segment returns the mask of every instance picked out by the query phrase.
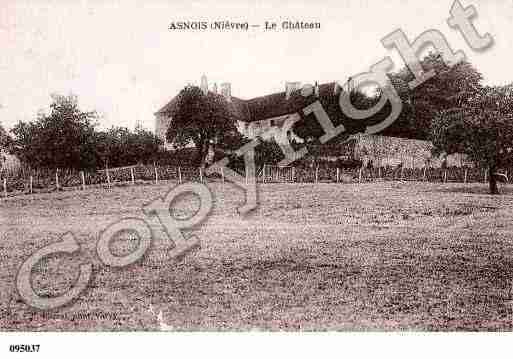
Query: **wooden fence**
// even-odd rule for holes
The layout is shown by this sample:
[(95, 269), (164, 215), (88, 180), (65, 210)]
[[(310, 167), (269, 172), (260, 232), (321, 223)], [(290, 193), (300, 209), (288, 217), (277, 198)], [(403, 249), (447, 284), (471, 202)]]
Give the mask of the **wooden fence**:
[[(437, 168), (411, 168), (391, 167), (361, 168), (347, 169), (328, 167), (314, 167), (298, 168), (288, 167), (282, 168), (275, 166), (265, 166), (259, 173), (259, 181), (268, 183), (273, 182), (277, 183), (282, 182), (311, 183), (329, 182), (340, 183), (348, 182), (357, 183), (380, 180), (389, 181), (416, 181), (439, 182), (458, 182), (462, 183), (481, 182), (487, 182), (487, 170), (476, 168), (461, 168), (453, 167), (445, 169)], [(513, 173), (510, 171), (502, 171), (510, 183), (508, 172)]]
[[(152, 165), (138, 165), (133, 166), (95, 171), (22, 169), (15, 171), (0, 171), (0, 197), (64, 190), (84, 190), (91, 187), (106, 187), (138, 184), (145, 183), (158, 183), (162, 181), (173, 181), (180, 183), (191, 181), (206, 182), (224, 182), (224, 178), (218, 174), (206, 175), (203, 169), (195, 167), (176, 167)], [(262, 183), (360, 183), (380, 180), (391, 181), (458, 182), (462, 183), (487, 182), (487, 170), (476, 168), (410, 168), (390, 167), (346, 169), (329, 167), (281, 167), (265, 165), (257, 171), (257, 182)], [(509, 171), (503, 171), (509, 181), (508, 172), (513, 173)]]

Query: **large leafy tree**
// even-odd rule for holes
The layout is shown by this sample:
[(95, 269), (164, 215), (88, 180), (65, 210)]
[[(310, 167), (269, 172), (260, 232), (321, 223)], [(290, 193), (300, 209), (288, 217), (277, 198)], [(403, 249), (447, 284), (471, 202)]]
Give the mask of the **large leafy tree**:
[(147, 130), (140, 126), (136, 126), (130, 137), (129, 144), (131, 151), (133, 157), (136, 158), (137, 162), (147, 162), (153, 160), (158, 151), (160, 146), (162, 142), (155, 134)]
[(98, 157), (99, 165), (111, 167), (124, 166), (139, 163), (145, 163), (153, 160), (158, 152), (161, 141), (152, 133), (140, 127), (136, 127), (134, 132), (124, 127), (113, 127), (108, 130), (98, 132), (96, 136), (96, 153)]
[(179, 147), (183, 147), (192, 142), (197, 150), (197, 163), (204, 166), (206, 161), (207, 155), (211, 147), (222, 147), (232, 143), (237, 143), (236, 138), (240, 137), (237, 131), (236, 124), (237, 117), (224, 96), (212, 92), (204, 93), (198, 86), (188, 86), (181, 90), (176, 99), (176, 105), (171, 114), (172, 120), (167, 130), (166, 137), (169, 142), (172, 142)]
[(11, 130), (15, 137), (14, 146), (14, 151), (22, 161), (34, 167), (53, 168), (90, 168), (95, 167), (95, 129), (97, 116), (95, 112), (85, 112), (80, 110), (76, 96), (72, 95), (65, 96), (53, 94), (49, 113), (40, 113), (36, 121), (32, 122), (20, 122)]
[(485, 87), (470, 98), (462, 100), (459, 107), (441, 111), (434, 119), (431, 129), (431, 139), (435, 147), (435, 153), (444, 152), (448, 154), (455, 153), (463, 153), (468, 155), (475, 163), (488, 168), (488, 174), (490, 194), (498, 194), (496, 173), (499, 168), (513, 164), (513, 90), (511, 86), (505, 87)]
[[(402, 111), (398, 118), (380, 134), (380, 135), (427, 140), (430, 135), (431, 121), (439, 112), (458, 107), (481, 89), (481, 75), (469, 62), (462, 62), (450, 67), (445, 64), (440, 54), (432, 53), (422, 59), (421, 64), (426, 72), (433, 70), (436, 75), (414, 89), (410, 90), (407, 84), (415, 78), (407, 66), (398, 72), (389, 75), (390, 85), (394, 87), (402, 101)], [(336, 124), (342, 122), (347, 130), (341, 138), (350, 134), (365, 131), (365, 125), (378, 123), (386, 119), (390, 115), (391, 107), (389, 101), (373, 116), (364, 120), (356, 120), (349, 118), (342, 113), (339, 107), (338, 96), (330, 94), (321, 99), (322, 104), (332, 121)], [(351, 102), (356, 108), (363, 109), (371, 108), (380, 100), (381, 90), (371, 93), (353, 89), (351, 93)], [(315, 139), (323, 134), (321, 127), (316, 121), (306, 118), (295, 126), (294, 131), (300, 137), (308, 140), (308, 136)]]
[[(324, 93), (318, 98), (313, 95), (304, 98), (299, 91), (292, 93), (290, 100), (291, 106), (295, 105), (294, 110), (298, 112), (302, 119), (295, 123), (293, 129), (295, 134), (310, 146), (314, 147), (320, 144), (319, 138), (324, 135), (324, 130), (313, 114), (305, 116), (302, 110), (309, 105), (316, 101), (319, 101), (330, 120), (336, 126), (343, 124), (346, 130), (343, 134), (337, 137), (338, 140), (345, 139), (349, 134), (360, 132), (365, 130), (365, 123), (362, 121), (348, 119), (341, 110), (339, 103), (340, 90), (337, 94), (333, 91), (328, 93)], [(360, 91), (355, 90), (351, 92), (351, 101), (355, 107), (362, 109), (371, 107), (374, 99)], [(332, 142), (336, 141), (333, 138)]]
[(125, 127), (114, 127), (105, 131), (96, 130), (98, 116), (95, 112), (85, 112), (80, 110), (76, 96), (72, 95), (67, 96), (53, 95), (49, 113), (40, 113), (35, 121), (29, 122), (20, 122), (11, 130), (14, 135), (14, 151), (22, 161), (35, 168), (55, 168), (93, 169), (107, 166), (111, 167), (131, 165), (141, 162), (150, 162), (158, 152), (160, 141), (154, 134), (138, 126), (134, 132)]
[[(477, 95), (481, 88), (482, 75), (469, 63), (464, 61), (450, 67), (445, 64), (440, 54), (435, 53), (431, 53), (422, 60), (421, 64), (425, 72), (433, 70), (436, 75), (409, 92), (409, 97), (411, 106), (411, 110), (409, 120), (398, 121), (398, 124), (410, 128), (409, 132), (413, 134), (408, 137), (414, 137), (418, 139), (428, 139), (430, 135), (431, 122), (439, 112), (460, 107), (469, 99)], [(408, 68), (404, 68), (395, 75), (407, 83), (414, 78)]]
[[(336, 92), (332, 91), (321, 93), (320, 99), (314, 96), (304, 97), (298, 92), (292, 94), (290, 101), (295, 107), (294, 113), (298, 108), (302, 109), (313, 102), (319, 100), (323, 108), (326, 112), (329, 118), (335, 126), (344, 125), (345, 132), (330, 141), (334, 143), (343, 141), (352, 134), (365, 132), (367, 126), (374, 125), (387, 119), (391, 112), (392, 106), (389, 101), (372, 116), (366, 119), (354, 119), (347, 116), (342, 110), (340, 106), (340, 97), (343, 90)], [(411, 107), (409, 97), (409, 92), (405, 81), (398, 76), (393, 75), (389, 75), (390, 81), (389, 86), (393, 86), (397, 92), (403, 104), (401, 113), (397, 119), (388, 127), (383, 132), (384, 135), (407, 137), (415, 137), (415, 133), (410, 125), (411, 117)], [(295, 134), (312, 146), (319, 146), (319, 139), (324, 133), (321, 126), (312, 113), (305, 116), (301, 110), (298, 112), (302, 119), (295, 124), (293, 129)], [(375, 91), (365, 91), (357, 88), (350, 90), (350, 97), (352, 105), (357, 109), (364, 110), (372, 108), (380, 101), (383, 91), (382, 89), (376, 87)]]

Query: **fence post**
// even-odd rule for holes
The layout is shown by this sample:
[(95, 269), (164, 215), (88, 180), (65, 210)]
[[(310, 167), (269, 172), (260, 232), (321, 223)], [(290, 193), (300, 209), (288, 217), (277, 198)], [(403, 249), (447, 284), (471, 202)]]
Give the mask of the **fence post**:
[(292, 167), (292, 182), (295, 183), (295, 167)]
[(81, 175), (82, 183), (82, 189), (84, 190), (86, 189), (85, 184), (85, 176), (84, 171), (80, 171)]
[(106, 165), (106, 174), (108, 186), (109, 187), (111, 186), (110, 177), (109, 170), (108, 172), (108, 168)]
[(154, 161), (155, 180), (155, 184), (158, 184), (158, 172), (157, 167)]
[(318, 183), (318, 166), (317, 164), (315, 171), (315, 183)]
[(133, 167), (130, 168), (131, 176), (131, 180), (133, 186), (135, 184), (135, 180), (134, 171)]
[(179, 180), (179, 184), (183, 183), (182, 182), (182, 180), (181, 169), (179, 165), (178, 170)]
[(29, 187), (30, 194), (34, 193), (33, 192), (33, 177), (31, 174), (30, 178), (30, 182)]
[(337, 166), (336, 171), (336, 183), (339, 183), (339, 169)]
[(362, 167), (360, 167), (359, 170), (358, 183), (361, 183), (362, 175)]
[(447, 170), (444, 170), (444, 183), (447, 183)]
[(381, 164), (378, 168), (378, 179), (381, 179), (382, 175), (381, 177)]
[[(203, 168), (199, 167), (199, 173), (200, 179), (200, 183), (203, 183), (203, 176), (202, 169)], [(247, 184), (247, 180), (246, 178), (246, 182)]]
[(266, 181), (266, 175), (265, 171), (266, 167), (266, 163), (265, 165), (264, 163), (262, 171), (263, 173), (263, 183), (267, 182)]
[(485, 167), (484, 172), (484, 183), (488, 182), (487, 181), (487, 172)]
[(58, 175), (58, 170), (57, 168), (55, 175), (56, 183), (56, 187), (58, 191), (60, 187)]
[(464, 175), (464, 183), (467, 183), (467, 168), (465, 168)]
[(7, 197), (7, 187), (6, 178), (4, 177), (3, 181), (4, 197)]
[(427, 168), (426, 164), (423, 169), (423, 180), (426, 181), (426, 166)]
[(224, 171), (222, 166), (221, 169), (221, 175), (222, 183), (223, 183), (225, 182)]

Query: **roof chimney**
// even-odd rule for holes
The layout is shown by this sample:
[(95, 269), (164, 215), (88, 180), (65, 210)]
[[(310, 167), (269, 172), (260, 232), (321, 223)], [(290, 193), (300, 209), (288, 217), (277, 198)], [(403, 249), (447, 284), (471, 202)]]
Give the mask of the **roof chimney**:
[(219, 86), (221, 86), (221, 95), (223, 95), (227, 101), (231, 101), (231, 83), (223, 83)]
[(293, 92), (299, 90), (301, 86), (301, 83), (299, 82), (286, 82), (285, 86), (286, 98), (288, 100)]
[(353, 84), (354, 85), (352, 77), (351, 76), (348, 78), (347, 85), (347, 91), (348, 93), (352, 93), (354, 89), (354, 88)]
[(213, 88), (212, 92), (213, 91), (216, 95), (218, 92), (217, 83), (214, 83)]
[(317, 98), (319, 97), (319, 85), (317, 81), (315, 82), (314, 93)]
[(340, 87), (339, 83), (337, 82), (335, 82), (334, 87), (334, 94), (337, 95), (339, 91)]
[(207, 95), (208, 91), (208, 83), (206, 75), (202, 75), (201, 79), (201, 83), (200, 87), (204, 94)]

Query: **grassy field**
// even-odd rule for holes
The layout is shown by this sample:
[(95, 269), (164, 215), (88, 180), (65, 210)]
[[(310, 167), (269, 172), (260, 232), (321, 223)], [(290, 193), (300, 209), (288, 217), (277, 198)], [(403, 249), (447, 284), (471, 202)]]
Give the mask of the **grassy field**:
[[(0, 201), (0, 330), (159, 330), (159, 322), (149, 308), (162, 312), (164, 323), (178, 330), (513, 330), (513, 187), (502, 187), (503, 196), (488, 196), (485, 184), (451, 184), (379, 182), (362, 184), (268, 184), (260, 186), (260, 208), (244, 220), (236, 215), (236, 206), (243, 201), (242, 192), (226, 184), (209, 184), (215, 196), (214, 210), (204, 224), (190, 232), (202, 239), (202, 247), (179, 262), (168, 258), (169, 243), (158, 237), (142, 261), (125, 268), (113, 269), (102, 265), (95, 253), (96, 235), (107, 225), (126, 216), (143, 216), (141, 207), (150, 200), (165, 194), (172, 184), (150, 185), (23, 196)], [(82, 245), (83, 251), (75, 256), (49, 256), (34, 272), (34, 286), (41, 295), (52, 296), (67, 290), (78, 274), (77, 265), (85, 260), (94, 263), (94, 275), (89, 286), (78, 299), (68, 306), (49, 312), (35, 311), (22, 302), (13, 285), (17, 269), (30, 254), (47, 244), (58, 241), (60, 234), (71, 230)], [(176, 203), (177, 214), (193, 213), (198, 204), (193, 198), (184, 198)], [(119, 254), (128, 253), (137, 244), (127, 236), (116, 242), (113, 249)]]

